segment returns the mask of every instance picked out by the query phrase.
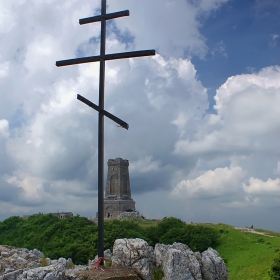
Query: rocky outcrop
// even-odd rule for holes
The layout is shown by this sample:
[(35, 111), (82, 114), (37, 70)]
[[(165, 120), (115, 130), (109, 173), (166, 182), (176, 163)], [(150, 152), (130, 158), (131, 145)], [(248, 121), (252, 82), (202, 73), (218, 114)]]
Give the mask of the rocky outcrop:
[(228, 272), (224, 262), (217, 252), (211, 248), (201, 254), (198, 252), (192, 252), (187, 245), (179, 243), (175, 243), (171, 245), (156, 244), (154, 251), (143, 239), (119, 239), (115, 241), (113, 252), (112, 263), (126, 265), (134, 269), (138, 272), (142, 279), (148, 280), (152, 279), (153, 272), (156, 267), (161, 267), (164, 273), (164, 280), (228, 280)]
[[(117, 271), (125, 271), (126, 274), (124, 279), (135, 279), (152, 280), (155, 269), (160, 267), (163, 271), (164, 275), (164, 280), (228, 280), (228, 272), (224, 262), (215, 249), (210, 248), (202, 253), (196, 252), (192, 252), (187, 245), (179, 243), (175, 243), (171, 245), (156, 244), (154, 249), (150, 246), (144, 240), (136, 238), (137, 239), (117, 239), (114, 244), (113, 253), (109, 250), (104, 251), (105, 260), (111, 260), (112, 264), (112, 274), (114, 266)], [(91, 267), (93, 261), (89, 261), (89, 266), (75, 266), (71, 259), (60, 258), (56, 260), (45, 258), (43, 253), (37, 250), (19, 249), (8, 246), (0, 246), (0, 280), (79, 280), (79, 274), (84, 279), (106, 279), (104, 278), (92, 278), (92, 273), (99, 273)], [(137, 275), (130, 272), (119, 267), (128, 267), (136, 271)], [(108, 279), (116, 279), (110, 278), (108, 272)], [(99, 270), (100, 273), (105, 270)]]
[[(71, 259), (60, 258), (57, 260), (50, 260), (49, 258), (45, 258), (43, 253), (36, 249), (32, 250), (24, 249), (20, 249), (9, 246), (0, 246), (0, 280), (71, 280), (79, 280), (76, 276), (76, 272), (82, 269), (86, 269), (86, 266), (74, 266)], [(68, 267), (72, 267), (72, 269), (68, 269)]]
[(23, 272), (23, 273), (20, 278), (20, 279), (25, 280), (37, 279), (52, 280), (64, 280), (65, 278), (65, 266), (62, 264), (55, 264), (57, 265), (52, 265), (28, 270)]

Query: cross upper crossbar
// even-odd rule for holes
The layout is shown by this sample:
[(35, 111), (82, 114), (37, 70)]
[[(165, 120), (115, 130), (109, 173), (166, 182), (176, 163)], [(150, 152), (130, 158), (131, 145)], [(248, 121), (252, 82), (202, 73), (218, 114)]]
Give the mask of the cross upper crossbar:
[[(105, 20), (109, 20), (121, 17), (128, 16), (129, 16), (129, 10), (125, 10), (120, 12), (110, 13), (105, 15)], [(82, 25), (90, 23), (98, 22), (102, 20), (103, 16), (101, 15), (97, 16), (91, 17), (81, 19), (79, 20), (79, 24)]]
[[(151, 56), (155, 55), (155, 50), (145, 50), (143, 51), (136, 51), (120, 53), (111, 54), (107, 54), (104, 56), (104, 60), (112, 60), (128, 58), (136, 57)], [(88, 57), (78, 58), (65, 60), (57, 61), (55, 66), (59, 67), (72, 65), (79, 64), (94, 62), (98, 62), (101, 60), (102, 56), (92, 56)]]

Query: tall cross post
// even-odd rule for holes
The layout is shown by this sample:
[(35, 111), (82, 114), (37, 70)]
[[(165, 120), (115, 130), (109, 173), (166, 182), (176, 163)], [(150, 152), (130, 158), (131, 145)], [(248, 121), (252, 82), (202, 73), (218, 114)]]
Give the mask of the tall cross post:
[(106, 11), (106, 0), (101, 0), (101, 15), (85, 18), (79, 20), (80, 25), (97, 22), (101, 22), (100, 52), (100, 56), (94, 56), (70, 59), (60, 61), (56, 61), (56, 66), (58, 67), (93, 62), (100, 62), (99, 91), (99, 105), (95, 104), (78, 94), (77, 99), (99, 112), (98, 113), (98, 257), (104, 259), (104, 116), (109, 118), (124, 128), (128, 130), (129, 126), (128, 124), (105, 110), (104, 102), (105, 82), (105, 61), (119, 59), (136, 57), (149, 56), (155, 55), (155, 50), (150, 50), (126, 52), (122, 53), (106, 54), (106, 21), (109, 20), (125, 16), (129, 16), (129, 11), (127, 10), (119, 12), (107, 14)]

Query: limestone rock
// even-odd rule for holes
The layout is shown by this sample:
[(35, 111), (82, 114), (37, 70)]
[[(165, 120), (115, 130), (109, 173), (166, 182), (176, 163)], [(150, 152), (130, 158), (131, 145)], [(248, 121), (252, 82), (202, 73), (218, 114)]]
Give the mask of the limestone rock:
[(192, 251), (191, 251), (187, 245), (180, 243), (175, 243), (171, 245), (156, 244), (154, 252), (155, 256), (156, 265), (162, 267), (164, 272), (165, 278), (163, 279), (178, 279), (191, 280), (193, 279), (198, 280), (202, 279), (201, 271), (199, 262)]
[[(70, 269), (66, 269), (65, 272), (65, 280), (80, 280), (78, 275), (80, 273), (84, 271), (89, 271), (89, 270), (93, 271), (91, 267), (91, 270), (88, 266), (82, 265), (75, 265), (74, 267)], [(70, 260), (72, 261), (71, 258)]]
[(65, 278), (65, 266), (64, 266), (61, 264), (57, 265), (53, 265), (31, 269), (27, 271), (23, 272), (23, 274), (21, 280), (47, 280), (64, 280)]
[(5, 251), (3, 251), (2, 250), (1, 255), (3, 258), (8, 258), (9, 257), (9, 253)]
[(18, 270), (11, 272), (5, 274), (1, 276), (0, 275), (0, 280), (21, 280), (22, 270)]
[[(135, 239), (119, 239), (115, 241), (113, 252), (113, 256), (110, 250), (104, 251), (105, 259), (112, 259), (113, 271), (118, 270), (122, 265), (122, 268), (133, 269), (137, 272), (131, 279), (152, 280), (152, 276), (155, 266), (161, 266), (164, 273), (164, 280), (228, 280), (228, 272), (224, 262), (216, 250), (210, 248), (201, 254), (198, 252), (192, 252), (187, 245), (179, 243), (175, 243), (171, 245), (156, 244), (155, 249), (149, 246), (146, 241), (137, 238)], [(71, 259), (60, 258), (57, 260), (51, 260), (46, 258), (44, 262), (47, 266), (42, 267), (41, 263), (42, 257), (44, 257), (43, 253), (37, 250), (19, 249), (13, 247), (0, 245), (0, 280), (79, 280), (79, 274), (92, 276), (93, 270), (88, 266), (80, 266), (74, 265)], [(103, 272), (99, 269), (96, 274)]]
[(66, 267), (67, 261), (65, 258), (59, 258), (58, 260), (58, 264), (62, 264), (65, 268)]
[(169, 249), (165, 258), (163, 267), (164, 277), (165, 280), (195, 280), (195, 278), (193, 278), (191, 273), (187, 266), (184, 256), (184, 255), (181, 251), (174, 249)]
[(202, 271), (203, 279), (206, 280), (227, 280), (228, 278), (228, 271), (225, 264), (223, 260), (219, 255), (217, 251), (211, 248), (209, 248), (209, 249), (203, 252), (202, 255), (201, 261), (202, 265)]
[(110, 249), (106, 249), (104, 252), (104, 258), (109, 259), (113, 258), (112, 257), (112, 251), (111, 253)]
[(26, 259), (28, 255), (28, 250), (26, 249), (22, 249), (18, 251), (18, 255), (24, 259)]
[(36, 249), (32, 250), (29, 252), (31, 253), (37, 257), (38, 258), (44, 258), (44, 254), (38, 250)]
[(155, 262), (157, 266), (163, 266), (164, 261), (165, 259), (166, 254), (167, 256), (167, 250), (168, 252), (169, 245), (160, 244), (156, 244), (155, 246), (154, 253), (155, 258)]
[(27, 264), (27, 260), (21, 257), (18, 257), (16, 261), (16, 264), (19, 266), (23, 266)]
[(183, 251), (183, 253), (185, 257), (186, 263), (187, 261), (188, 269), (189, 269), (191, 273), (194, 278), (194, 279), (198, 280), (202, 280), (202, 275), (200, 262), (197, 259), (194, 253), (189, 249), (185, 250), (187, 251)]
[[(0, 280), (80, 280), (76, 275), (77, 272), (83, 270), (87, 268), (86, 266), (75, 266), (71, 259), (60, 258), (57, 260), (53, 260), (53, 261), (48, 258), (45, 259), (47, 266), (43, 267), (40, 262), (43, 257), (44, 259), (44, 254), (37, 249), (31, 250), (14, 248), (10, 246), (0, 246)], [(66, 267), (72, 267), (73, 265), (73, 269), (66, 269)]]
[(145, 280), (151, 280), (154, 267), (153, 265), (154, 261), (154, 257), (153, 248), (148, 245), (146, 241), (137, 238), (135, 239), (117, 239), (114, 244), (113, 250), (112, 265), (125, 265), (130, 267), (136, 270), (141, 276)]

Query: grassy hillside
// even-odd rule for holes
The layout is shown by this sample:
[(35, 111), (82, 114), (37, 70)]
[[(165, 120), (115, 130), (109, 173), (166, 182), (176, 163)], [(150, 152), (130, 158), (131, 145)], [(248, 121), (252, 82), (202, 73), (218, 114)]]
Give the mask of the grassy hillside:
[(229, 270), (230, 280), (238, 280), (242, 279), (247, 280), (265, 280), (270, 278), (268, 273), (274, 260), (280, 252), (280, 234), (275, 233), (262, 230), (255, 230), (274, 237), (263, 236), (251, 233), (246, 233), (227, 225), (213, 225), (212, 228), (214, 228), (221, 233), (220, 242), (215, 248), (220, 254), (225, 261)]

